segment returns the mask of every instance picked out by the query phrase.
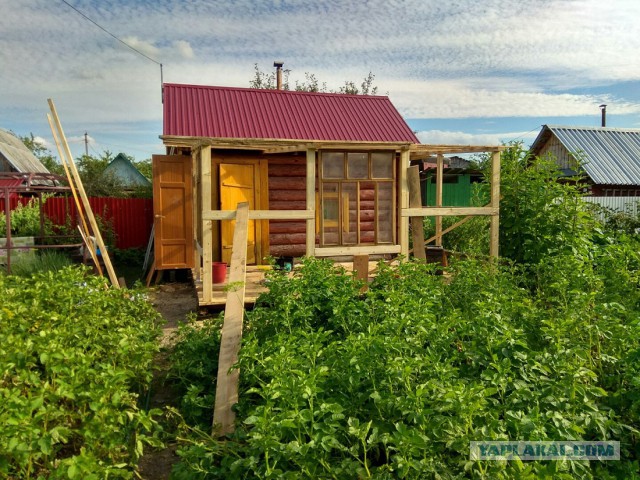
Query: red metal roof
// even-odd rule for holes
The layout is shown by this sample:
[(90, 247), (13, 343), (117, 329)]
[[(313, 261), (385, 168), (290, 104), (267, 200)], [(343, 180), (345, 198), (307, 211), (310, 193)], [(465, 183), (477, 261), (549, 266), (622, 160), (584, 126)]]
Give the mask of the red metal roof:
[(268, 139), (290, 139), (330, 141), (420, 143), (417, 138), (387, 97), (271, 90), (171, 84), (164, 84), (164, 135), (195, 137)]
[[(0, 178), (0, 198), (4, 198), (7, 187), (9, 191), (9, 198), (13, 198), (18, 194), (14, 193), (16, 187), (20, 186), (24, 183), (24, 179), (20, 178)], [(0, 232), (0, 236), (4, 234)]]

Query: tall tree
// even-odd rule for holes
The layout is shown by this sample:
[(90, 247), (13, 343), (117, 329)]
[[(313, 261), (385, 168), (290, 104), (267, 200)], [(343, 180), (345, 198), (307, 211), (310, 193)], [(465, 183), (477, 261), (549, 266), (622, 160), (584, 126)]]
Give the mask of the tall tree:
[(64, 175), (64, 170), (61, 164), (57, 160), (50, 150), (39, 141), (36, 138), (32, 132), (28, 135), (18, 137), (50, 172), (55, 174)]
[[(296, 80), (293, 90), (298, 91), (332, 93), (371, 95), (376, 95), (378, 91), (378, 87), (373, 84), (375, 75), (370, 71), (358, 87), (355, 81), (345, 80), (344, 84), (337, 90), (328, 89), (326, 82), (320, 82), (314, 73), (305, 72), (305, 80), (301, 82)], [(254, 78), (249, 82), (250, 88), (265, 89), (276, 89), (276, 72), (267, 73), (262, 71), (256, 62), (254, 65)], [(283, 90), (291, 90), (290, 85), (289, 78), (291, 70), (283, 69)]]

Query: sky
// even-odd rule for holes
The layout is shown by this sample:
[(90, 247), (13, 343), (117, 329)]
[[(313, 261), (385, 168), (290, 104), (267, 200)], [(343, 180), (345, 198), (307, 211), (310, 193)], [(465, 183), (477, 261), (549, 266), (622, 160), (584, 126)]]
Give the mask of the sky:
[[(379, 94), (387, 95), (420, 139), (427, 144), (495, 145), (516, 140), (530, 145), (543, 125), (600, 126), (600, 104), (607, 104), (607, 127), (640, 128), (640, 8), (639, 0), (293, 0), (49, 0), (0, 0), (0, 127), (22, 135), (32, 134), (56, 154), (47, 118), (49, 97), (53, 100), (75, 158), (85, 152), (84, 133), (89, 140), (88, 150), (90, 155), (124, 152), (142, 161), (162, 151), (161, 67), (163, 82), (248, 87), (256, 64), (263, 72), (272, 73), (274, 61), (283, 61), (291, 84), (304, 81), (306, 72), (312, 73), (330, 89), (338, 89), (347, 79), (359, 83), (372, 71)], [(98, 26), (70, 7), (69, 3)]]

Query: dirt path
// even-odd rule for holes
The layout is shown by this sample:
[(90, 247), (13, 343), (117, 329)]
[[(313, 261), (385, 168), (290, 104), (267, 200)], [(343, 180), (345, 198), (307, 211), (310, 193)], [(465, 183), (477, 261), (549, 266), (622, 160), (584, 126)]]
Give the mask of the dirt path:
[[(169, 350), (172, 344), (172, 338), (180, 322), (184, 322), (190, 312), (197, 312), (198, 304), (195, 290), (189, 281), (188, 283), (177, 283), (163, 284), (149, 291), (149, 295), (154, 306), (167, 322), (163, 327), (163, 336), (161, 340), (161, 350), (156, 357), (155, 364), (157, 368), (152, 382), (151, 391), (150, 408), (161, 408), (165, 406), (174, 404), (175, 397), (172, 391), (165, 384), (168, 366), (168, 358)], [(172, 466), (178, 461), (175, 444), (168, 444), (164, 449), (154, 450), (147, 449), (139, 464), (141, 478), (147, 480), (164, 480), (169, 479)]]

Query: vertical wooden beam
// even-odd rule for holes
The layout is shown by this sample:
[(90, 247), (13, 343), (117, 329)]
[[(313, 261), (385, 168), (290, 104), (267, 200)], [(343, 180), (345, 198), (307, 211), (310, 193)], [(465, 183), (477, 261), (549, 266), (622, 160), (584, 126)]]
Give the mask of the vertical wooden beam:
[(366, 254), (362, 255), (354, 255), (353, 260), (353, 271), (355, 275), (358, 280), (362, 280), (365, 284), (361, 289), (361, 293), (363, 293), (368, 289), (369, 267), (369, 255)]
[[(308, 148), (306, 156), (306, 209), (313, 212), (317, 216), (316, 207), (316, 195), (315, 191), (316, 177), (316, 149)], [(310, 257), (314, 256), (315, 252), (316, 226), (316, 221), (315, 217), (306, 220), (306, 256)]]
[[(212, 243), (213, 239), (212, 226), (212, 221), (203, 220), (201, 216), (199, 221), (202, 221), (202, 247), (203, 275), (202, 279), (203, 297), (203, 303), (207, 304), (212, 301), (212, 264), (213, 258)], [(199, 149), (200, 165), (200, 188), (202, 211), (207, 212), (212, 209), (212, 203), (211, 192), (212, 188), (211, 173), (212, 164), (211, 159), (211, 148), (208, 146), (204, 146)]]
[(237, 362), (241, 342), (243, 326), (248, 230), (248, 219), (249, 205), (247, 201), (238, 204), (233, 240), (229, 281), (230, 289), (227, 293), (219, 356), (213, 423), (213, 434), (220, 436), (233, 432), (234, 428), (235, 414), (232, 408), (238, 401), (239, 369), (232, 369)]
[(193, 235), (194, 243), (193, 247), (195, 278), (196, 281), (200, 281), (202, 273), (200, 268), (202, 257), (196, 246), (199, 238), (198, 231), (200, 230), (198, 221), (201, 217), (201, 206), (199, 200), (199, 178), (200, 172), (198, 159), (199, 157), (199, 152), (194, 149), (191, 153), (192, 169), (191, 167), (192, 177), (192, 207), (194, 223), (193, 224)]
[[(426, 261), (426, 257), (424, 237), (424, 217), (410, 217), (413, 243), (413, 252), (415, 258)], [(419, 168), (417, 165), (409, 167), (408, 172), (409, 204), (410, 208), (422, 207), (420, 184)]]
[(409, 192), (407, 179), (408, 169), (410, 165), (410, 152), (408, 148), (401, 150), (400, 158), (399, 179), (399, 206), (398, 210), (399, 226), (399, 241), (401, 249), (401, 255), (408, 259), (409, 251), (409, 218), (402, 215), (402, 210), (408, 208), (409, 200)]
[(492, 155), (491, 178), (491, 207), (496, 209), (496, 213), (491, 216), (490, 225), (490, 256), (496, 259), (499, 255), (499, 216), (500, 194), (500, 180), (501, 158), (501, 152), (494, 152)]
[[(437, 154), (436, 185), (436, 207), (441, 207), (443, 203), (443, 161), (444, 159), (442, 154)], [(435, 242), (437, 246), (442, 246), (442, 216), (435, 216), (435, 230), (436, 238)]]

